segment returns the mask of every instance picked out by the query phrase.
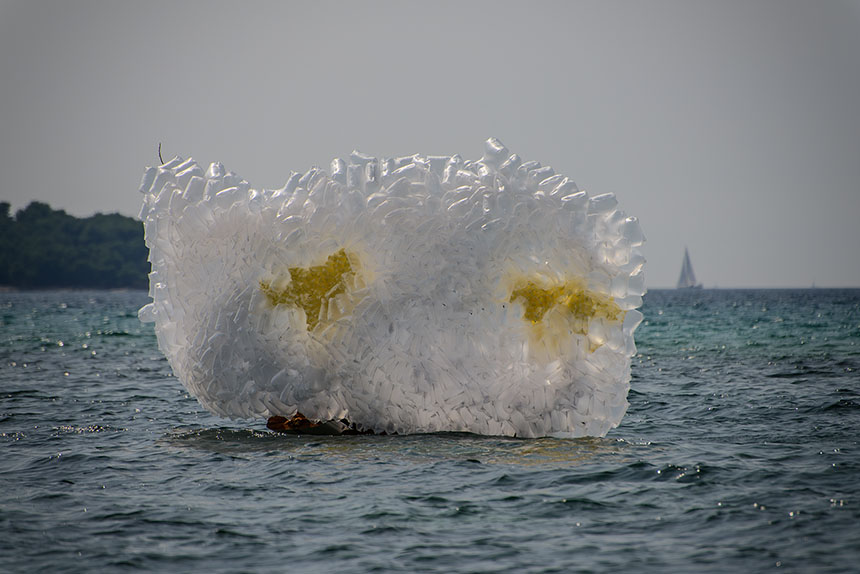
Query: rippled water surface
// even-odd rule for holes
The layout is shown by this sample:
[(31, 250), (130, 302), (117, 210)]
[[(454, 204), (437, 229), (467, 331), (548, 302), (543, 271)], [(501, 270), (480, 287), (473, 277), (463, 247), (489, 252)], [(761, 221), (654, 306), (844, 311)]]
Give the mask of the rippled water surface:
[(640, 572), (855, 571), (860, 557), (860, 290), (653, 291), (646, 296), (645, 320), (638, 331), (629, 414), (605, 439), (521, 440), (460, 434), (324, 437), (274, 435), (265, 429), (264, 421), (228, 421), (211, 416), (186, 394), (157, 348), (152, 326), (139, 324), (135, 311), (147, 301), (145, 293), (63, 292), (1, 293), (0, 307), (0, 572), (105, 572), (144, 571), (207, 572), (613, 572), (628, 567)]

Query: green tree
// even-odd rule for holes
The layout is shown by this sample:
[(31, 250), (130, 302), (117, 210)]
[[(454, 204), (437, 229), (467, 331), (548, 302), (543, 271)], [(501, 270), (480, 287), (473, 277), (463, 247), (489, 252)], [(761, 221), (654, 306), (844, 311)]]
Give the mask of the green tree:
[(40, 202), (33, 202), (11, 217), (9, 204), (3, 201), (0, 205), (0, 284), (23, 288), (75, 287), (80, 288), (146, 288), (149, 269), (141, 222), (118, 214), (99, 214), (86, 218), (77, 218)]

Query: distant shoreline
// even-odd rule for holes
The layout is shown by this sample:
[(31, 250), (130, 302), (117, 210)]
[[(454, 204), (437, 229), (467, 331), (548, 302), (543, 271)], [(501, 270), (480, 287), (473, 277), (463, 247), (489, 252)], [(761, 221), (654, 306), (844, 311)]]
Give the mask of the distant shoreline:
[(148, 292), (148, 289), (143, 287), (126, 287), (110, 288), (88, 287), (69, 286), (47, 287), (20, 287), (0, 285), (0, 293), (26, 293), (42, 291), (48, 291), (55, 292), (59, 291), (80, 292), (88, 291), (105, 292)]
[(78, 218), (39, 202), (33, 202), (12, 216), (9, 202), (0, 202), (0, 291), (46, 289), (147, 289), (150, 267), (142, 222), (135, 219), (117, 214), (98, 214), (85, 218)]

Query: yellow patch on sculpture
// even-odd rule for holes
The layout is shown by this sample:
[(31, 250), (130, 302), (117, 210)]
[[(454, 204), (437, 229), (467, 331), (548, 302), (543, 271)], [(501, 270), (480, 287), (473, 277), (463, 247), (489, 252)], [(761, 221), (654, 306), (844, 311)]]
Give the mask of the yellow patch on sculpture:
[[(561, 283), (548, 284), (544, 281), (529, 279), (522, 279), (514, 282), (509, 301), (519, 303), (523, 308), (523, 318), (532, 327), (530, 340), (539, 348), (545, 349), (549, 357), (558, 355), (564, 347), (564, 340), (572, 334), (589, 336), (589, 322), (596, 319), (603, 319), (609, 322), (619, 322), (623, 320), (625, 313), (610, 296), (586, 289), (581, 280), (571, 280)], [(590, 340), (589, 351), (593, 351), (600, 345)]]
[(305, 312), (308, 331), (312, 331), (319, 323), (323, 313), (328, 314), (328, 308), (336, 298), (347, 294), (354, 281), (356, 274), (357, 260), (342, 249), (331, 255), (322, 265), (306, 267), (292, 267), (288, 268), (290, 279), (286, 285), (279, 285), (274, 281), (260, 281), (260, 289), (272, 305), (287, 305), (300, 308)]

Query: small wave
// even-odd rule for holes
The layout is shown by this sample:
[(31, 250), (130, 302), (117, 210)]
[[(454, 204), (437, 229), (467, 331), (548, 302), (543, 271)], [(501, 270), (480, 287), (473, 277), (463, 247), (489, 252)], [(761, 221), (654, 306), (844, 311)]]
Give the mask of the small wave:
[(833, 412), (852, 411), (860, 408), (860, 402), (850, 399), (841, 399), (819, 408), (820, 410), (827, 412)]

